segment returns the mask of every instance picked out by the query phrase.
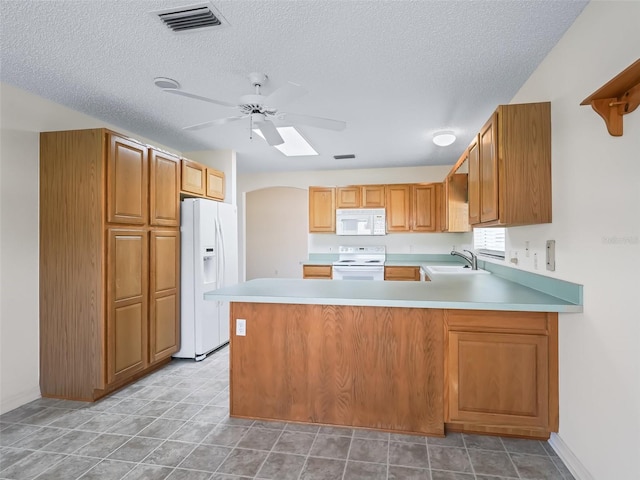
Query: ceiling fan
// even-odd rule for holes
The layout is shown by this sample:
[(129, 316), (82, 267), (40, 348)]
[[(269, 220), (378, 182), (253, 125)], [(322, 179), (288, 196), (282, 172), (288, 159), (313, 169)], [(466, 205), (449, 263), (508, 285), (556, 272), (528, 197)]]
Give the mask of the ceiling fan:
[(279, 111), (279, 108), (296, 99), (306, 94), (307, 90), (299, 85), (290, 82), (276, 90), (267, 96), (261, 94), (260, 89), (268, 80), (267, 75), (262, 73), (250, 73), (249, 79), (256, 93), (241, 96), (238, 104), (213, 99), (184, 91), (177, 88), (162, 88), (165, 92), (228, 107), (237, 108), (242, 115), (217, 119), (189, 126), (182, 128), (186, 130), (197, 130), (213, 126), (222, 125), (238, 121), (246, 118), (250, 119), (251, 129), (257, 128), (262, 134), (269, 145), (273, 146), (280, 145), (284, 142), (272, 120), (282, 120), (294, 124), (298, 124), (339, 131), (346, 129), (346, 122), (342, 121)]

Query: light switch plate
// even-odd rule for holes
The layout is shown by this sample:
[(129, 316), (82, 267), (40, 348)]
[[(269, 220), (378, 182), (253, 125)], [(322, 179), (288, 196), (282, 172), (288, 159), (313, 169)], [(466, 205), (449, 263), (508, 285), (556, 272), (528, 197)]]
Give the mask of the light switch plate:
[(246, 319), (236, 319), (236, 336), (246, 336)]
[(555, 271), (555, 240), (546, 240), (546, 269), (550, 271)]

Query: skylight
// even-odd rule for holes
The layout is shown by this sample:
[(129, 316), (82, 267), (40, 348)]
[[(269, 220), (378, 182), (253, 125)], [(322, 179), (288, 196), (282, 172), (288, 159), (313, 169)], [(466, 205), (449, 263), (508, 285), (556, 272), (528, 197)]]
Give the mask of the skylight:
[[(278, 132), (284, 141), (285, 143), (274, 146), (286, 156), (308, 156), (319, 155), (314, 149), (302, 136), (295, 128), (290, 126), (288, 127), (277, 127)], [(264, 139), (264, 137), (260, 131), (256, 129), (252, 131)]]

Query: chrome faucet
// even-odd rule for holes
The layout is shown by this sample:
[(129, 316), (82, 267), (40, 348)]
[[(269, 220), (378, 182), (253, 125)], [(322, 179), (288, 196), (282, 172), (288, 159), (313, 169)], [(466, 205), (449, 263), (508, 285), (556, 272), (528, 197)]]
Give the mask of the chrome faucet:
[(468, 252), (470, 256), (468, 256), (462, 253), (461, 253), (454, 250), (452, 252), (451, 250), (451, 255), (460, 257), (467, 261), (473, 270), (477, 270), (478, 269), (477, 264), (477, 256), (472, 252), (468, 250), (464, 250), (462, 251)]

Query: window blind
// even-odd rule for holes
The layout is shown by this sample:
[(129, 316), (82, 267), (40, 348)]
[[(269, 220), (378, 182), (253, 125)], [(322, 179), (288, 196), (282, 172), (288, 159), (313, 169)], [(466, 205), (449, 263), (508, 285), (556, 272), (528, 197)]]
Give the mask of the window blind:
[(505, 242), (506, 232), (505, 228), (474, 228), (474, 248), (478, 254), (481, 254), (505, 259)]

